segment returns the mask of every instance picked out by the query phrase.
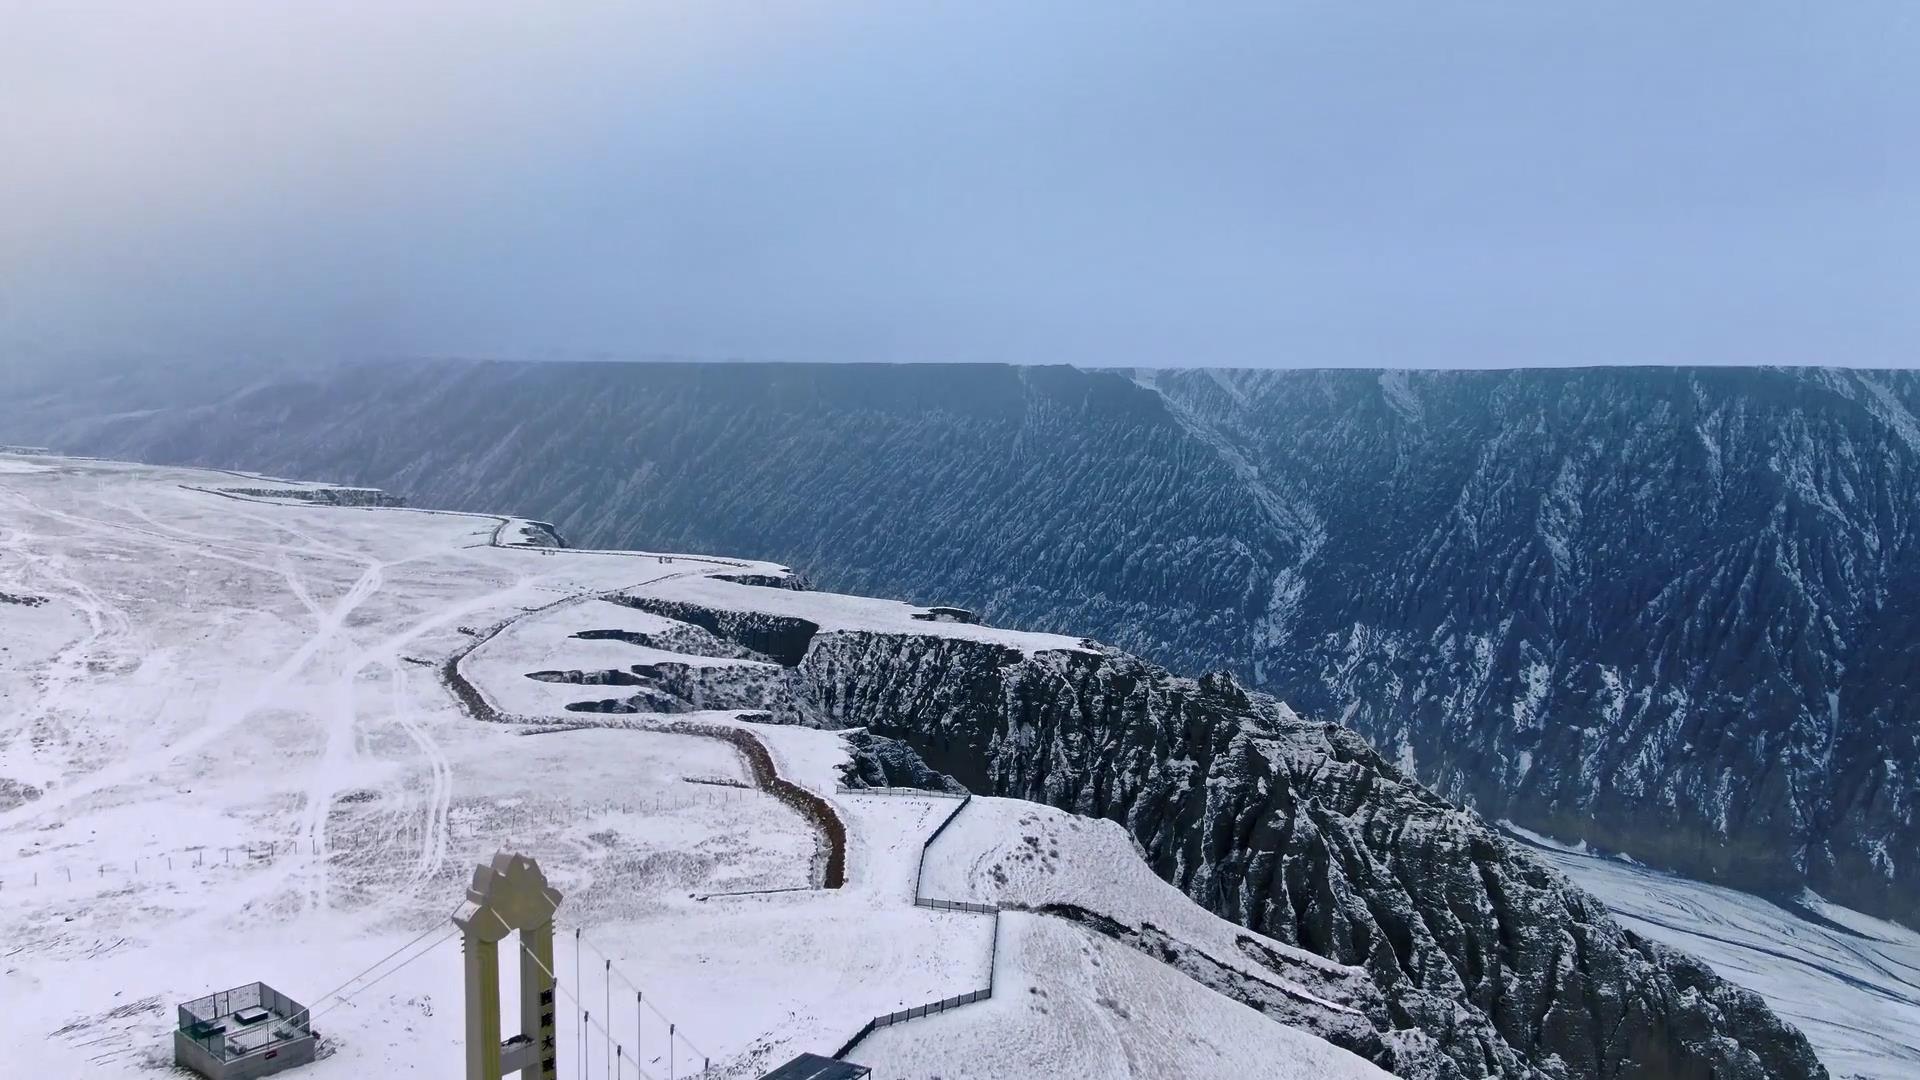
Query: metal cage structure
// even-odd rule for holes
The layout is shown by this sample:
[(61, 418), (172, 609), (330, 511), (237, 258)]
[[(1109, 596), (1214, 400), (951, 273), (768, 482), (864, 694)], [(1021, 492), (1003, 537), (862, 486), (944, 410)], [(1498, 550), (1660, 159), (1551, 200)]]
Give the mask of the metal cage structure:
[(180, 1005), (175, 1036), (175, 1063), (212, 1080), (250, 1080), (315, 1060), (318, 1038), (305, 1007), (260, 981), (208, 995)]

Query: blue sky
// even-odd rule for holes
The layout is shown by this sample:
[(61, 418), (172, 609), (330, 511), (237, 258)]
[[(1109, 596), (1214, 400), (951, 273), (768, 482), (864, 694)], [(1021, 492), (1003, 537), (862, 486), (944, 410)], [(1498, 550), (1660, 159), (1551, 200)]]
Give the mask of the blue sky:
[(335, 356), (395, 354), (1053, 362), (1099, 365), (1463, 366), (1622, 363), (1914, 363), (1920, 329), (1920, 5), (1911, 2), (1548, 4), (727, 3), (61, 4), (0, 1), (0, 342), (9, 348)]

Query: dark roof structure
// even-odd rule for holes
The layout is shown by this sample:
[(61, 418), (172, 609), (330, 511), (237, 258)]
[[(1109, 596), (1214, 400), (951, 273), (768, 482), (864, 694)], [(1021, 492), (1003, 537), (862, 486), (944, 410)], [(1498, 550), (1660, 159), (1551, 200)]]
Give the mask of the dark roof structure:
[(809, 1053), (804, 1053), (764, 1076), (761, 1080), (863, 1080), (871, 1075), (871, 1070), (866, 1067)]

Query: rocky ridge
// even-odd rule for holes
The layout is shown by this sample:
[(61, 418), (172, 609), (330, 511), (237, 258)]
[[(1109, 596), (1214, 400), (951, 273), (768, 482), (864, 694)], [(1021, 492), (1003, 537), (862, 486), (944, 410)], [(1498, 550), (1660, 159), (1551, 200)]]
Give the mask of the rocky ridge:
[(1304, 713), (1358, 729), (1405, 772), (1486, 815), (1719, 883), (1789, 899), (1805, 888), (1869, 913), (1920, 921), (1920, 723), (1911, 691), (1920, 655), (1920, 386), (1913, 372), (1699, 369), (1488, 371), (1080, 371), (1061, 367), (443, 363), (359, 365), (269, 375), (214, 365), (194, 380), (59, 372), (0, 399), (0, 436), (85, 453), (329, 476), (399, 492), (415, 504), (535, 515), (586, 546), (731, 551), (809, 567), (824, 586), (850, 592), (955, 600), (1002, 624), (1091, 634), (1181, 671), (1228, 670)]
[[(1246, 690), (1227, 674), (1187, 680), (1115, 649), (1036, 651), (942, 635), (808, 629), (793, 619), (676, 601), (630, 600), (655, 614), (684, 620), (707, 637), (780, 664), (793, 678), (778, 685), (799, 698), (782, 711), (831, 727), (859, 727), (853, 779), (949, 778), (977, 792), (1018, 797), (1122, 823), (1157, 874), (1213, 912), (1274, 939), (1363, 970), (1373, 986), (1354, 1006), (1376, 1026), (1372, 1037), (1349, 1030), (1354, 1015), (1322, 1016), (1278, 1000), (1148, 927), (1102, 926), (1100, 913), (1061, 912), (1303, 1026), (1318, 1026), (1405, 1077), (1430, 1080), (1494, 1077), (1551, 1080), (1753, 1080), (1826, 1076), (1803, 1037), (1759, 1001), (1689, 958), (1625, 931), (1595, 902), (1479, 819), (1420, 786), (1349, 729), (1303, 720), (1275, 699)], [(893, 766), (871, 762), (877, 739)]]

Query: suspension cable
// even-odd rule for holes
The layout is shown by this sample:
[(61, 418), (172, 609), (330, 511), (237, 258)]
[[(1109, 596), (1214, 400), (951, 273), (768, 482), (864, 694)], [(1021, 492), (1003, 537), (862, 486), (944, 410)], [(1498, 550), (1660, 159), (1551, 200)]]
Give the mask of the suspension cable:
[(395, 973), (422, 958), (461, 933), (459, 927), (454, 927), (442, 936), (398, 965), (349, 993), (338, 997), (333, 1003), (316, 1013), (310, 1013), (308, 1019), (309, 1027), (315, 1020), (340, 1006), (348, 1003), (356, 996), (367, 991)]
[(612, 966), (608, 954), (589, 940), (584, 943), (596, 952), (597, 956), (606, 961), (610, 970), (631, 990), (640, 995), (639, 1002), (661, 1022), (669, 1025), (671, 1037), (687, 1047), (696, 1056), (704, 1060), (710, 1060), (711, 1056), (707, 1054), (689, 1038), (677, 1030), (677, 1026), (672, 1019), (644, 997), (644, 989), (630, 979), (616, 966)]
[(592, 1018), (590, 1012), (583, 1007), (581, 1002), (568, 990), (554, 972), (531, 951), (523, 951), (523, 955), (529, 957), (553, 983), (556, 989), (572, 1003), (575, 1011), (581, 1015), (586, 1023), (604, 1035), (608, 1042), (616, 1046), (619, 1058), (624, 1061), (631, 1061), (638, 1073), (640, 1080), (657, 1080), (654, 1074), (646, 1070), (638, 1058), (627, 1053), (623, 1044), (617, 1043), (608, 1028)]
[[(331, 990), (314, 998), (314, 1004), (326, 1001), (396, 956), (423, 940), (438, 930), (443, 928), (443, 924), (435, 923), (421, 933), (384, 956)], [(456, 906), (447, 913), (449, 919), (460, 909)], [(311, 1022), (312, 1005), (302, 1011), (308, 1013)]]

